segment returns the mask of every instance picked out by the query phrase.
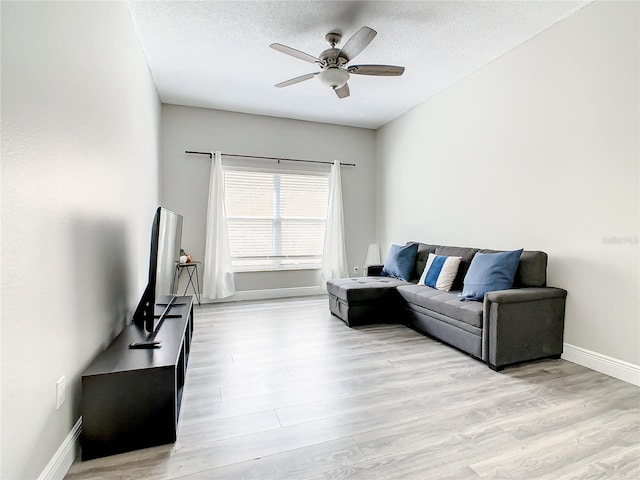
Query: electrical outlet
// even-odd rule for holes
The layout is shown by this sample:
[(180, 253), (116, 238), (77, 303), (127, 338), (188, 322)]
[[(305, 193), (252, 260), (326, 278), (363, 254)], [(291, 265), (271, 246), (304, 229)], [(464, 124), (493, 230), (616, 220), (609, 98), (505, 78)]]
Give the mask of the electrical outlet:
[(360, 267), (356, 266), (354, 267), (353, 268), (354, 273), (357, 277), (359, 275), (360, 271), (359, 272), (359, 268)]
[(56, 410), (60, 409), (64, 402), (66, 397), (66, 377), (62, 376), (56, 383)]

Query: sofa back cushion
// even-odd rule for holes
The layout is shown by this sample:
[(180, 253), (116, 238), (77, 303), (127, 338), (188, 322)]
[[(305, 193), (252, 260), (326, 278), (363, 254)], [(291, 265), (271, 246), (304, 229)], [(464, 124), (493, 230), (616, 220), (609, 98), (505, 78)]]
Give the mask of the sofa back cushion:
[(415, 242), (408, 242), (407, 245), (415, 243), (418, 243), (418, 248), (415, 263), (414, 270), (412, 274), (411, 281), (417, 281), (421, 276), (423, 272), (426, 265), (429, 253), (435, 254), (437, 246), (433, 245)]
[(437, 255), (462, 257), (456, 277), (451, 288), (452, 291), (462, 290), (463, 285), (463, 281), (475, 253), (479, 250), (475, 248), (465, 247), (443, 246), (437, 246), (434, 253)]
[(547, 253), (540, 251), (524, 251), (520, 259), (519, 267), (517, 271), (514, 283), (514, 287), (546, 287)]
[[(485, 253), (494, 253), (501, 252), (504, 250), (481, 249), (466, 247), (443, 246), (413, 242), (408, 242), (407, 245), (418, 243), (418, 249), (415, 262), (415, 267), (410, 281), (416, 282), (421, 276), (427, 261), (429, 253), (448, 256), (460, 256), (462, 259), (456, 278), (452, 286), (452, 290), (462, 290), (463, 286), (463, 281), (475, 253), (479, 251)], [(546, 274), (548, 257), (546, 253), (541, 251), (530, 251), (524, 250), (521, 256), (514, 282), (514, 288), (531, 287), (542, 287), (546, 286)]]
[[(515, 275), (514, 288), (531, 287), (542, 287), (546, 286), (546, 273), (548, 256), (545, 252), (539, 251), (525, 251), (521, 254), (519, 265)], [(497, 253), (502, 251), (483, 249), (481, 253)]]

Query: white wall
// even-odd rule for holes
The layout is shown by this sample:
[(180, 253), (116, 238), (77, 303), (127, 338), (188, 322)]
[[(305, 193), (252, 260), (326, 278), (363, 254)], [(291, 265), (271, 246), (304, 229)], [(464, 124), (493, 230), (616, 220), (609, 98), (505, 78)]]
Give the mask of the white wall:
[[(145, 283), (152, 216), (158, 201), (158, 146), (160, 103), (125, 4), (120, 2), (1, 2), (2, 65), (2, 275), (1, 294), (2, 396), (1, 423), (2, 479), (37, 479), (80, 417), (80, 377), (83, 370), (129, 318)], [(55, 383), (65, 374), (67, 382), (67, 400), (58, 411), (55, 407)]]
[(640, 365), (639, 266), (638, 240), (639, 216), (639, 3), (595, 2), (383, 127), (377, 134), (377, 183), (381, 198), (377, 204), (377, 232), (384, 245), (415, 239), (433, 243), (503, 249), (520, 248), (545, 250), (549, 254), (548, 284), (568, 289), (565, 342), (636, 366)]
[[(342, 175), (347, 255), (351, 275), (353, 266), (363, 266), (368, 244), (374, 241), (374, 201), (375, 131), (365, 129), (286, 119), (172, 105), (162, 105), (161, 173), (161, 201), (164, 206), (183, 215), (183, 248), (197, 259), (203, 260), (205, 241), (205, 227), (211, 162), (208, 156), (186, 155), (185, 150), (208, 152), (214, 150), (231, 153), (328, 161), (337, 160), (356, 164), (356, 167), (342, 167)], [(319, 282), (319, 270), (280, 272), (236, 273), (236, 290), (243, 291), (317, 286)], [(296, 164), (287, 164), (290, 168)]]

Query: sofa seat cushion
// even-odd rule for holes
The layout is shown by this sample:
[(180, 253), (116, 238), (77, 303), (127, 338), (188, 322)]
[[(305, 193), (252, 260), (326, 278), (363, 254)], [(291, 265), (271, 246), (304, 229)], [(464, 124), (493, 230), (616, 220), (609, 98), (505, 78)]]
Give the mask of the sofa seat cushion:
[(350, 303), (355, 302), (363, 302), (379, 300), (392, 293), (397, 287), (411, 284), (402, 280), (390, 277), (357, 277), (355, 278), (335, 279), (327, 282), (327, 289), (330, 294), (335, 296)]
[(460, 292), (445, 292), (434, 289), (430, 287), (419, 285), (402, 285), (397, 287), (397, 291), (406, 302), (417, 305), (424, 308), (452, 318), (478, 328), (482, 328), (483, 312), (483, 302), (463, 302), (458, 295)]

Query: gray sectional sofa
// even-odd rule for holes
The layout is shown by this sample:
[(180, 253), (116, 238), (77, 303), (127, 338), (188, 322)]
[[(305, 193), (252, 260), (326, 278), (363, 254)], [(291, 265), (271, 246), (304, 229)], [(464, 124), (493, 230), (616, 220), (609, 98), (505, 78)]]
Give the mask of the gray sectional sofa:
[[(463, 279), (476, 252), (491, 253), (496, 251), (472, 248), (419, 244), (412, 278), (408, 281), (381, 276), (382, 266), (369, 266), (366, 277), (331, 280), (327, 284), (330, 311), (351, 327), (373, 323), (401, 323), (453, 346), (487, 363), (491, 369), (500, 370), (508, 365), (548, 357), (559, 358), (562, 352), (566, 290), (546, 286), (547, 254), (539, 251), (524, 251), (521, 255), (513, 287), (508, 290), (486, 292), (483, 301), (462, 301), (458, 295), (462, 289)], [(462, 260), (451, 291), (445, 292), (417, 283), (430, 253), (448, 256), (461, 256)]]

